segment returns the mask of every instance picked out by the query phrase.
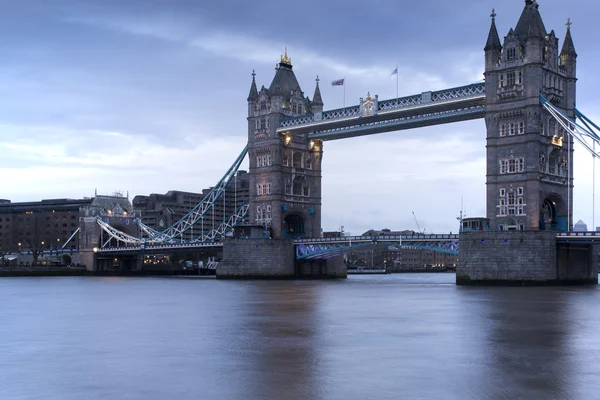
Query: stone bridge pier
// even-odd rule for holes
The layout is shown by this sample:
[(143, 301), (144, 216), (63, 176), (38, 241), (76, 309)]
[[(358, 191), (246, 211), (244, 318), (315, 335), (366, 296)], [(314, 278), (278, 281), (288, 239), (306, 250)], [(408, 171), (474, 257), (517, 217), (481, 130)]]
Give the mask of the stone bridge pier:
[(216, 271), (217, 278), (224, 279), (313, 279), (318, 278), (322, 279), (347, 278), (346, 266), (341, 256), (320, 260), (296, 260), (293, 240), (283, 239), (240, 239), (228, 238), (224, 240), (223, 258)]

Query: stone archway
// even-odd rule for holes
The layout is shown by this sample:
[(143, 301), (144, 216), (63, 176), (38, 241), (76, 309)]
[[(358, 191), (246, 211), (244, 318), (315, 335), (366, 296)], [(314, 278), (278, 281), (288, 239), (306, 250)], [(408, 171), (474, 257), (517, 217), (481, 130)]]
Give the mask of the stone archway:
[(303, 238), (306, 234), (306, 228), (304, 219), (301, 215), (297, 214), (289, 214), (284, 218), (283, 225), (283, 233), (284, 237), (289, 238)]
[(568, 214), (567, 208), (562, 197), (555, 193), (553, 193), (546, 196), (542, 202), (540, 208), (540, 219), (539, 224), (540, 230), (555, 231), (568, 231), (569, 227)]

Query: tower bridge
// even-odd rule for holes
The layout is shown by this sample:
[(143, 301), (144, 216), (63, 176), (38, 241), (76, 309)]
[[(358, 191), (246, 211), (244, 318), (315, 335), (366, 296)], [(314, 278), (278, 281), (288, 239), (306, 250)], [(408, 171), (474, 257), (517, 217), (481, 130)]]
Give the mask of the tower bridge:
[[(576, 92), (576, 54), (569, 21), (561, 48), (554, 30), (547, 32), (536, 0), (526, 0), (518, 22), (501, 41), (496, 25), (496, 12), (491, 13), (491, 23), (484, 49), (484, 82), (437, 91), (426, 91), (406, 97), (384, 100), (369, 93), (354, 106), (325, 111), (317, 77), (312, 99), (305, 95), (294, 73), (292, 61), (287, 52), (282, 56), (270, 85), (259, 89), (253, 72), (247, 103), (248, 146), (212, 192), (183, 219), (161, 233), (140, 225), (146, 237), (123, 235), (107, 223), (98, 222), (114, 241), (141, 246), (145, 243), (175, 247), (183, 240), (183, 236), (215, 202), (247, 153), (249, 160), (250, 197), (247, 207), (236, 212), (237, 217), (226, 221), (191, 242), (212, 242), (228, 233), (247, 213), (251, 222), (268, 232), (268, 239), (225, 239), (223, 245), (224, 261), (216, 273), (222, 277), (287, 277), (303, 275), (326, 277), (345, 276), (345, 269), (330, 260), (311, 260), (307, 268), (293, 260), (326, 258), (344, 251), (342, 243), (324, 243), (321, 237), (321, 187), (323, 148), (325, 141), (474, 119), (484, 119), (486, 136), (486, 217), (490, 230), (460, 233), (461, 264), (457, 276), (457, 283), (520, 281), (533, 282), (597, 282), (596, 241), (569, 241), (570, 236), (556, 233), (572, 231), (573, 222), (573, 147), (575, 139), (597, 157), (593, 143), (600, 142), (600, 129), (575, 108)], [(453, 252), (458, 250), (457, 237), (432, 242), (454, 244)]]

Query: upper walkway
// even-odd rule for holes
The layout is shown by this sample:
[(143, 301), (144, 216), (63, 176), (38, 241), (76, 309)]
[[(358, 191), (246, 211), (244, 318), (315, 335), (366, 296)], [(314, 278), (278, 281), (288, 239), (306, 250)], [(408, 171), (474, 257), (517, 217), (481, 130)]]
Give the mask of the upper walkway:
[(307, 134), (309, 139), (331, 140), (378, 133), (474, 119), (483, 118), (485, 111), (485, 83), (477, 83), (470, 85), (432, 92), (424, 92), (420, 94), (380, 101), (378, 97), (362, 99), (360, 104), (349, 107), (283, 119), (277, 132), (281, 134), (292, 135)]

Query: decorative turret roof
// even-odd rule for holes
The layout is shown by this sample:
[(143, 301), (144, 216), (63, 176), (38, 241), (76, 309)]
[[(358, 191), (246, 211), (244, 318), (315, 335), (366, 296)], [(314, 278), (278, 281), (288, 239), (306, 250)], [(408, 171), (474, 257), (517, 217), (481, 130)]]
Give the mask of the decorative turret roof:
[(258, 98), (258, 93), (256, 84), (255, 79), (255, 72), (253, 69), (252, 76), (252, 82), (249, 94), (247, 101), (256, 101)]
[(291, 60), (292, 59), (288, 57), (287, 52), (287, 48), (286, 46), (285, 51), (283, 56), (281, 56), (280, 66), (282, 64), (286, 66), (292, 67)]
[(316, 85), (315, 90), (312, 101), (312, 105), (319, 106), (323, 106), (323, 103), (319, 87), (319, 79), (317, 75), (316, 81)]
[(528, 32), (526, 38), (525, 37), (526, 40), (531, 39), (543, 39), (544, 37), (541, 32), (539, 28), (538, 24), (530, 24)]
[(518, 36), (520, 41), (524, 42), (531, 32), (534, 35), (538, 35), (538, 31), (541, 37), (545, 37), (547, 34), (544, 24), (538, 9), (539, 6), (536, 0), (525, 0), (525, 7), (521, 15), (514, 32)]
[(485, 51), (494, 50), (501, 50), (502, 47), (498, 33), (495, 23), (495, 19), (496, 15), (494, 8), (491, 15), (492, 21), (487, 41), (486, 45), (484, 49)]
[(564, 40), (563, 45), (561, 52), (561, 56), (566, 55), (571, 55), (576, 57), (577, 56), (570, 31), (570, 27), (572, 24), (569, 17), (566, 26), (567, 24), (567, 32)]
[(290, 99), (293, 91), (301, 91), (299, 84), (292, 69), (291, 60), (287, 55), (287, 48), (284, 56), (282, 56), (281, 62), (276, 69), (276, 73), (270, 86), (268, 91), (270, 96), (283, 96), (285, 102)]

